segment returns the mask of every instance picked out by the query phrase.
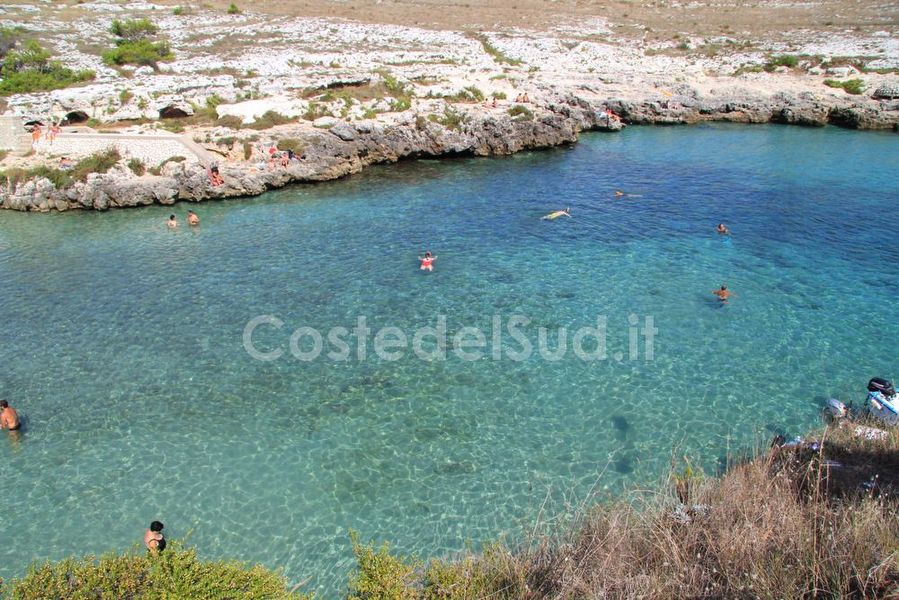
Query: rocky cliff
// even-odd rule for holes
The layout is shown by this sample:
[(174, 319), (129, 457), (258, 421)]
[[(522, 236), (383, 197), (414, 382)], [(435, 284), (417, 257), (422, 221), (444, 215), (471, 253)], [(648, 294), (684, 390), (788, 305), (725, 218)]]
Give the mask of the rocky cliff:
[(610, 108), (626, 122), (636, 124), (667, 124), (725, 121), (751, 123), (784, 123), (811, 126), (831, 124), (855, 128), (895, 128), (899, 120), (899, 104), (896, 100), (829, 104), (810, 94), (781, 94), (766, 100), (747, 97), (733, 97), (711, 101), (685, 88), (662, 100), (588, 99), (573, 95), (546, 95), (514, 117), (502, 110), (490, 110), (474, 104), (447, 115), (404, 114), (391, 125), (372, 120), (349, 123), (335, 120), (326, 128), (311, 128), (300, 124), (283, 126), (267, 132), (269, 143), (288, 138), (302, 141), (302, 153), (285, 167), (268, 165), (265, 161), (221, 163), (222, 184), (213, 186), (205, 167), (191, 162), (167, 162), (157, 175), (138, 176), (122, 164), (104, 174), (94, 174), (66, 189), (58, 189), (47, 179), (42, 178), (0, 190), (0, 208), (27, 211), (86, 209), (105, 210), (111, 208), (253, 196), (291, 183), (325, 181), (353, 174), (372, 164), (393, 162), (408, 158), (459, 155), (489, 156), (574, 143), (582, 130), (618, 130), (622, 124), (605, 116), (605, 108)]

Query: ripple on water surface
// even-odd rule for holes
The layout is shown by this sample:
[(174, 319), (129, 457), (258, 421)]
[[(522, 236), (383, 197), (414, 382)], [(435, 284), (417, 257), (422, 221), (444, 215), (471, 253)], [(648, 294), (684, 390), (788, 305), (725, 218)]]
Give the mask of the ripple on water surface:
[[(21, 574), (30, 560), (128, 547), (152, 518), (166, 522), (170, 537), (189, 534), (204, 556), (228, 556), (283, 567), (294, 582), (310, 576), (326, 597), (336, 595), (351, 565), (347, 528), (392, 541), (401, 552), (445, 553), (530, 525), (545, 497), (557, 509), (590, 493), (653, 480), (663, 472), (673, 451), (697, 457), (711, 471), (723, 454), (773, 432), (796, 432), (814, 423), (821, 398), (856, 399), (871, 375), (895, 376), (899, 244), (877, 224), (896, 222), (899, 187), (895, 135), (766, 127), (631, 128), (620, 135), (590, 135), (575, 147), (505, 158), (402, 163), (338, 182), (286, 189), (252, 200), (203, 204), (199, 230), (166, 231), (163, 220), (186, 206), (61, 215), (0, 214), (0, 276), (4, 290), (3, 390), (25, 414), (26, 435), (0, 444), (0, 496), (17, 535), (0, 543), (0, 577)], [(609, 360), (587, 363), (568, 353), (562, 360), (495, 360), (425, 362), (410, 354), (398, 361), (368, 359), (256, 362), (242, 349), (243, 326), (256, 315), (277, 315), (284, 327), (261, 327), (254, 339), (261, 349), (288, 348), (289, 333), (300, 326), (353, 328), (361, 315), (373, 330), (390, 325), (410, 333), (445, 316), (450, 337), (467, 326), (490, 329), (494, 315), (531, 319), (524, 331), (536, 343), (538, 328), (572, 331), (607, 317)], [(630, 315), (652, 316), (658, 329), (653, 360), (628, 360)], [(711, 301), (710, 290), (726, 282), (738, 295), (727, 307)], [(434, 274), (419, 273), (415, 257), (428, 248), (438, 255)], [(539, 216), (568, 205), (574, 217), (545, 222)], [(731, 225), (732, 239), (713, 233), (719, 220)], [(521, 350), (506, 334), (503, 349)]]

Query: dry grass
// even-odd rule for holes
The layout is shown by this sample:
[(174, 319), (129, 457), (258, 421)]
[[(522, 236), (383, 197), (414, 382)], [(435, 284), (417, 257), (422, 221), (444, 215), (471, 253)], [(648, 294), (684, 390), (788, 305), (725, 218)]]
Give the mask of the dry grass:
[[(750, 3), (718, 3), (706, 1), (690, 3), (622, 0), (556, 0), (549, 11), (545, 0), (480, 0), (409, 0), (385, 2), (381, 0), (351, 0), (339, 3), (328, 0), (257, 0), (252, 3), (252, 11), (277, 15), (342, 18), (370, 22), (455, 30), (480, 29), (492, 31), (506, 27), (544, 29), (550, 17), (554, 24), (578, 24), (591, 17), (602, 17), (620, 25), (615, 33), (649, 41), (668, 39), (674, 34), (711, 35), (724, 31), (744, 32), (752, 38), (777, 38), (784, 32), (807, 28), (822, 31), (843, 31), (854, 27), (865, 31), (890, 30), (895, 26), (896, 7), (888, 3), (852, 2), (845, 0), (821, 0), (815, 3), (794, 3), (766, 0)], [(205, 4), (224, 14), (231, 0), (208, 0)], [(173, 7), (184, 3), (179, 0), (160, 0), (160, 3)]]
[[(639, 598), (660, 600), (690, 598), (780, 598), (801, 599), (848, 598), (899, 598), (899, 478), (899, 433), (893, 432), (888, 440), (875, 442), (853, 438), (847, 428), (825, 430), (821, 450), (776, 448), (751, 461), (734, 467), (719, 479), (701, 480), (693, 475), (673, 474), (669, 492), (641, 493), (613, 504), (601, 504), (583, 512), (571, 527), (533, 536), (518, 548), (492, 545), (481, 553), (415, 566), (420, 574), (410, 598)], [(860, 486), (860, 480), (879, 474), (880, 485)], [(854, 477), (835, 477), (838, 472), (855, 470)], [(827, 467), (835, 458), (839, 457), (840, 467)]]

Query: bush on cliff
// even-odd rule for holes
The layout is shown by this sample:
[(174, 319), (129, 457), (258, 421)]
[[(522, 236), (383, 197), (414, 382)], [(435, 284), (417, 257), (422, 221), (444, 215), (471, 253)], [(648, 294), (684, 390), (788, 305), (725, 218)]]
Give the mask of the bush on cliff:
[(853, 79), (845, 81), (840, 81), (832, 79), (825, 79), (824, 84), (829, 87), (836, 88), (841, 88), (848, 93), (854, 95), (861, 95), (864, 91), (864, 82), (860, 79)]
[(514, 118), (518, 117), (522, 120), (532, 120), (534, 116), (532, 111), (528, 108), (522, 105), (515, 105), (508, 110), (510, 116)]
[(64, 171), (44, 166), (39, 166), (30, 169), (12, 168), (5, 171), (0, 171), (0, 178), (7, 187), (13, 190), (21, 183), (42, 178), (48, 179), (58, 189), (62, 189), (68, 186), (73, 182), (69, 174)]
[(46, 91), (63, 88), (81, 82), (88, 81), (94, 78), (94, 72), (89, 70), (75, 71), (63, 66), (61, 62), (53, 59), (51, 53), (45, 49), (35, 40), (28, 40), (20, 50), (12, 50), (5, 55), (0, 72), (0, 95)]
[(794, 55), (781, 55), (771, 58), (764, 66), (764, 70), (770, 72), (774, 71), (776, 68), (781, 66), (789, 68), (795, 68), (799, 62), (799, 57)]
[(111, 65), (121, 65), (130, 64), (158, 68), (158, 62), (171, 61), (174, 56), (167, 41), (159, 41), (155, 42), (151, 39), (157, 34), (158, 28), (153, 22), (146, 18), (123, 21), (113, 20), (109, 30), (112, 34), (116, 36), (115, 47), (103, 53), (102, 58), (105, 63)]
[(90, 173), (105, 173), (114, 166), (121, 160), (121, 156), (118, 150), (114, 147), (103, 151), (95, 153), (81, 160), (71, 169), (70, 173), (72, 178), (77, 181), (85, 181)]
[(305, 600), (310, 597), (291, 590), (282, 574), (262, 567), (227, 561), (200, 562), (194, 549), (184, 549), (176, 542), (157, 556), (148, 555), (143, 552), (119, 555), (110, 554), (99, 557), (70, 558), (57, 562), (32, 567), (27, 575), (20, 580), (10, 582), (8, 596), (14, 600), (71, 600), (87, 598), (108, 598), (138, 600), (161, 600), (167, 598), (239, 598), (243, 600)]

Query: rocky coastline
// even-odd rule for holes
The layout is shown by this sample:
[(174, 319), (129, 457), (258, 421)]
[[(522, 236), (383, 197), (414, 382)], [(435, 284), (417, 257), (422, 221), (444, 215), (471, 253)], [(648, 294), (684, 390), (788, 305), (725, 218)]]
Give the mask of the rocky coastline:
[[(693, 28), (668, 30), (664, 18), (636, 29), (621, 16), (600, 15), (530, 25), (530, 29), (498, 23), (479, 29), (413, 23), (395, 24), (245, 11), (223, 13), (212, 6), (187, 9), (163, 3), (83, 1), (74, 6), (24, 2), (0, 9), (0, 24), (34, 33), (67, 65), (96, 72), (92, 83), (45, 93), (16, 94), (5, 98), (6, 110), (24, 123), (63, 123), (57, 143), (38, 141), (31, 153), (5, 153), (0, 160), (0, 209), (37, 212), (114, 208), (255, 196), (292, 183), (319, 182), (355, 174), (370, 165), (420, 157), (501, 155), (574, 143), (584, 130), (619, 130), (622, 126), (687, 124), (707, 122), (768, 123), (899, 131), (899, 50), (888, 20), (864, 27), (811, 29), (795, 28), (782, 32), (758, 30), (749, 16), (713, 34)], [(154, 66), (110, 66), (101, 61), (97, 49), (113, 43), (108, 23), (122, 17), (152, 19), (175, 56)], [(101, 169), (84, 169), (73, 179), (64, 171), (72, 162), (115, 147), (117, 159)], [(284, 166), (268, 161), (270, 148), (290, 149), (297, 155)], [(215, 185), (208, 169), (215, 163), (224, 181)], [(266, 31), (263, 45), (255, 36)]]
[[(358, 173), (368, 166), (416, 158), (466, 155), (493, 156), (576, 143), (581, 132), (593, 130), (616, 131), (627, 125), (657, 125), (690, 124), (713, 121), (743, 123), (778, 123), (805, 126), (833, 125), (856, 129), (896, 129), (899, 124), (899, 101), (880, 102), (828, 103), (809, 94), (781, 94), (766, 100), (739, 97), (719, 98), (709, 102), (687, 89), (661, 100), (632, 101), (619, 99), (602, 100), (572, 94), (538, 96), (528, 110), (533, 114), (511, 117), (508, 112), (469, 104), (456, 128), (447, 127), (418, 113), (387, 124), (371, 121), (329, 123), (321, 128), (298, 123), (279, 126), (263, 132), (264, 144), (275, 145), (280, 139), (301, 139), (304, 150), (285, 167), (270, 167), (261, 162), (240, 161), (219, 163), (223, 184), (212, 186), (206, 166), (195, 161), (165, 163), (159, 175), (146, 174), (138, 176), (122, 164), (60, 190), (47, 178), (39, 178), (0, 190), (0, 208), (41, 212), (87, 209), (100, 210), (156, 204), (173, 204), (179, 201), (196, 202), (255, 196), (290, 184), (327, 181)], [(226, 154), (229, 149), (206, 145), (214, 154)], [(620, 116), (621, 122), (607, 118), (606, 108)]]

